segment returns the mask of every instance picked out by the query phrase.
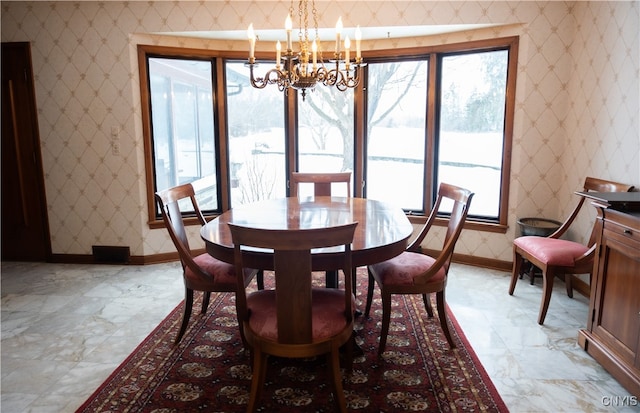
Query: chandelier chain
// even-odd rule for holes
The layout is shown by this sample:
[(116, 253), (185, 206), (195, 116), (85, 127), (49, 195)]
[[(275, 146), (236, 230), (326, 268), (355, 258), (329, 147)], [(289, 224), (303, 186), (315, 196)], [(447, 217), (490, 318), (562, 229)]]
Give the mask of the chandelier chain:
[[(308, 9), (305, 3), (304, 12), (303, 11), (303, 0), (300, 0), (299, 5), (301, 18), (301, 25), (300, 30), (302, 34), (302, 27), (304, 27), (304, 41), (303, 48), (306, 49), (308, 48), (309, 33), (308, 32)], [(303, 18), (304, 20), (303, 22), (302, 20)]]

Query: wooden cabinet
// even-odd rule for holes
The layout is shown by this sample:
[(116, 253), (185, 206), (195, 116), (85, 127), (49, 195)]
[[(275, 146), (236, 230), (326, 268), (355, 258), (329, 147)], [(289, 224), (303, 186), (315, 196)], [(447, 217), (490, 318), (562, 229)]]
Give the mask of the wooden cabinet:
[[(595, 199), (594, 204), (598, 210), (598, 218), (596, 222), (598, 235), (590, 299), (590, 315), (587, 327), (579, 332), (579, 344), (624, 386), (632, 395), (640, 397), (640, 212), (629, 212), (636, 208), (627, 203), (622, 205)], [(640, 193), (630, 193), (630, 199), (639, 199)]]

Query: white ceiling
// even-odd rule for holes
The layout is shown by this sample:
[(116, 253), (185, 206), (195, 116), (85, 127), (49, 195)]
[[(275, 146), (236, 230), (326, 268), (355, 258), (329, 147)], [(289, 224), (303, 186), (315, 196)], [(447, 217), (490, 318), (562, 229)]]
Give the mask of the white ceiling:
[[(390, 38), (420, 37), (455, 32), (474, 30), (496, 26), (495, 24), (460, 24), (456, 25), (401, 26), (371, 27), (361, 27), (362, 40), (370, 40)], [(157, 34), (211, 39), (222, 40), (247, 40), (247, 30), (235, 30), (233, 31), (204, 31), (170, 32), (157, 33)], [(284, 29), (269, 29), (262, 30), (254, 25), (254, 30), (259, 41), (285, 41), (285, 36)], [(335, 28), (318, 28), (318, 34), (321, 41), (330, 41), (335, 40)], [(344, 27), (342, 34), (343, 38), (347, 36), (354, 40), (356, 27)], [(315, 39), (315, 29), (309, 28), (309, 38)], [(299, 30), (294, 28), (293, 33), (294, 40), (297, 37)]]

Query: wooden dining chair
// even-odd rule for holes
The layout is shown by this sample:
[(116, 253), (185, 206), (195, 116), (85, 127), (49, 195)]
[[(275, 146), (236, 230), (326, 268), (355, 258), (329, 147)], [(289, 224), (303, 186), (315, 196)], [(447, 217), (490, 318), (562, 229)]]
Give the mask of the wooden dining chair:
[[(455, 348), (449, 329), (446, 311), (445, 291), (450, 263), (456, 243), (463, 228), (474, 193), (466, 189), (441, 182), (435, 203), (427, 220), (418, 235), (403, 253), (391, 259), (368, 267), (369, 279), (365, 317), (369, 316), (375, 283), (379, 286), (382, 300), (383, 316), (378, 352), (379, 356), (384, 352), (390, 323), (392, 294), (421, 294), (429, 317), (433, 316), (430, 301), (430, 293), (436, 293), (436, 304), (441, 327), (450, 347)], [(453, 202), (444, 239), (442, 250), (435, 258), (423, 253), (420, 245), (431, 230), (440, 210), (441, 202), (446, 199)]]
[[(353, 338), (354, 299), (351, 281), (351, 245), (357, 223), (351, 223), (346, 225), (313, 229), (289, 230), (269, 230), (252, 228), (229, 224), (233, 242), (236, 274), (251, 266), (251, 248), (273, 248), (273, 266), (275, 274), (275, 289), (247, 292), (244, 287), (244, 279), (237, 276), (236, 306), (244, 342), (252, 353), (252, 379), (247, 412), (255, 412), (265, 380), (268, 355), (291, 358), (305, 358), (326, 354), (334, 393), (334, 400), (339, 411), (346, 412), (346, 401), (343, 392), (339, 358), (339, 348), (347, 343), (347, 369), (351, 370)], [(338, 254), (338, 266), (344, 273), (344, 289), (312, 287), (311, 248), (338, 247), (344, 252)]]
[[(346, 188), (346, 197), (351, 197), (351, 172), (327, 173), (310, 173), (292, 172), (290, 183), (290, 196), (295, 197), (299, 196), (300, 190), (300, 184), (313, 184), (314, 197), (323, 196), (331, 196), (333, 193), (333, 184), (345, 184)], [(354, 287), (356, 284), (356, 268), (352, 272), (352, 280)], [(333, 271), (327, 272), (327, 279), (331, 279), (335, 278)]]
[(305, 183), (313, 184), (314, 190), (314, 196), (332, 196), (332, 184), (345, 183), (346, 185), (346, 196), (351, 198), (351, 172), (329, 173), (310, 173), (292, 172), (290, 183), (290, 196), (294, 197), (298, 196), (300, 184)]
[[(560, 239), (571, 226), (585, 202), (585, 197), (580, 196), (577, 204), (569, 216), (560, 226), (557, 230), (547, 237), (533, 236), (524, 236), (517, 238), (513, 241), (513, 249), (514, 257), (509, 291), (509, 295), (513, 295), (517, 280), (523, 271), (525, 260), (542, 271), (543, 283), (543, 289), (537, 324), (543, 325), (547, 313), (553, 288), (553, 284), (555, 276), (564, 277), (568, 297), (573, 297), (572, 274), (589, 274), (590, 280), (592, 275), (597, 231), (595, 225), (592, 231), (587, 245), (566, 239)], [(583, 191), (608, 192), (626, 192), (632, 190), (633, 186), (616, 182), (588, 177), (584, 181)]]
[[(155, 193), (155, 199), (162, 216), (166, 228), (178, 252), (182, 267), (185, 290), (184, 310), (180, 329), (173, 344), (178, 344), (182, 338), (187, 328), (192, 310), (194, 298), (194, 291), (203, 291), (201, 313), (205, 314), (209, 304), (211, 292), (228, 292), (235, 293), (237, 284), (234, 266), (214, 258), (207, 253), (196, 255), (192, 254), (180, 205), (181, 201), (186, 203), (193, 212), (188, 215), (194, 215), (201, 227), (206, 223), (205, 219), (196, 200), (194, 187), (191, 183), (187, 183)], [(253, 279), (258, 271), (246, 269), (243, 274), (243, 280), (247, 284)]]

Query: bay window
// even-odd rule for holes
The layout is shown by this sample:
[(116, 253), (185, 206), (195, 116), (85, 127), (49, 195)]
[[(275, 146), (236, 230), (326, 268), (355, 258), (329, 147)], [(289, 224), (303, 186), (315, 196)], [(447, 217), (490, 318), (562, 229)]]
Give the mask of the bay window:
[(207, 177), (211, 185), (199, 192), (199, 205), (204, 210), (218, 210), (219, 201), (216, 192), (216, 147), (212, 84), (213, 80), (211, 64), (207, 61), (156, 57), (148, 57), (149, 76), (148, 80), (150, 103), (154, 110), (150, 114), (153, 140), (148, 142), (153, 153), (153, 176), (158, 190), (167, 188)]
[[(307, 91), (305, 100), (297, 99), (297, 126), (296, 157), (297, 171), (314, 173), (353, 172), (354, 168), (354, 117), (353, 90), (349, 89), (343, 92), (336, 89), (322, 86), (318, 86), (312, 91)], [(301, 185), (299, 189), (299, 196), (311, 195), (309, 191), (312, 186)], [(344, 193), (333, 192), (337, 195), (347, 196), (343, 185), (339, 185), (336, 191), (344, 191)]]
[(229, 178), (228, 187), (230, 194), (230, 206), (254, 202), (260, 200), (286, 196), (285, 149), (286, 140), (284, 107), (282, 93), (275, 88), (255, 89), (248, 83), (249, 69), (241, 62), (226, 62), (226, 104), (229, 169)]
[(438, 141), (436, 156), (437, 162), (437, 181), (450, 183), (470, 189), (475, 195), (470, 210), (472, 216), (490, 219), (497, 219), (500, 211), (500, 190), (502, 177), (505, 117), (505, 106), (508, 53), (503, 50), (444, 55), (441, 60), (441, 104), (439, 108)]
[[(343, 92), (319, 85), (307, 92), (304, 100), (293, 90), (281, 92), (274, 85), (258, 90), (250, 85), (245, 61), (238, 53), (146, 46), (138, 46), (148, 188), (150, 202), (149, 225), (158, 225), (159, 217), (152, 201), (154, 191), (207, 176), (211, 183), (206, 200), (206, 213), (215, 214), (237, 205), (265, 199), (288, 196), (288, 176), (292, 171), (311, 172), (352, 172), (354, 196), (373, 198), (395, 204), (414, 216), (423, 216), (430, 211), (439, 182), (446, 182), (466, 187), (476, 193), (468, 219), (469, 225), (491, 231), (506, 231), (507, 205), (517, 52), (517, 37), (460, 44), (369, 52), (359, 87)], [(264, 60), (266, 67), (274, 63)]]
[(424, 197), (430, 198), (429, 194), (424, 193), (426, 148), (428, 57), (419, 60), (369, 63), (367, 67), (366, 87), (367, 93), (366, 178), (365, 192), (367, 197), (393, 203), (409, 211), (424, 211)]

